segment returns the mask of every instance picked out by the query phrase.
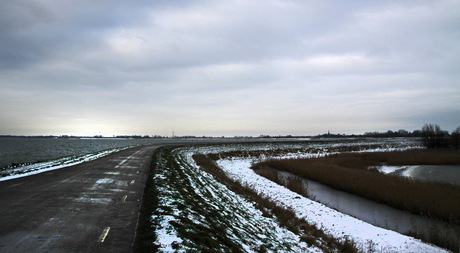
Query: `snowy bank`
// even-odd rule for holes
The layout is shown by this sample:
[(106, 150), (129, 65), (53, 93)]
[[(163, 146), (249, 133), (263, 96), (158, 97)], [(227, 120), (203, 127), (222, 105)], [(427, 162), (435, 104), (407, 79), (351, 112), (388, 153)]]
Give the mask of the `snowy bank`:
[(370, 249), (374, 251), (383, 252), (448, 252), (447, 250), (431, 245), (425, 243), (417, 239), (397, 233), (393, 231), (380, 228), (334, 210), (291, 191), (286, 188), (275, 183), (258, 175), (250, 169), (252, 159), (224, 159), (217, 162), (220, 167), (232, 178), (241, 182), (255, 189), (261, 194), (270, 199), (282, 205), (295, 211), (298, 216), (306, 220), (310, 223), (315, 224), (326, 233), (343, 240), (348, 239), (352, 240), (364, 249)]

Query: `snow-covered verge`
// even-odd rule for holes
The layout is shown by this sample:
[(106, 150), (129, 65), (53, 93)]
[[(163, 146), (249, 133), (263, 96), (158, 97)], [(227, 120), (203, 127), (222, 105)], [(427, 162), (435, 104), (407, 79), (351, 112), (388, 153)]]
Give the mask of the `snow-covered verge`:
[(64, 157), (60, 159), (44, 162), (35, 163), (31, 164), (27, 164), (20, 166), (5, 169), (1, 171), (0, 177), (0, 181), (4, 181), (27, 176), (33, 175), (41, 173), (48, 171), (55, 170), (71, 166), (90, 161), (94, 160), (125, 149), (130, 147), (124, 147), (122, 148), (116, 148), (95, 153), (87, 154), (79, 156)]
[(300, 240), (299, 236), (279, 226), (275, 220), (264, 216), (253, 204), (230, 190), (224, 185), (215, 180), (212, 176), (198, 168), (191, 156), (196, 152), (196, 148), (184, 149), (163, 148), (162, 153), (158, 154), (155, 175), (154, 179), (158, 194), (158, 200), (157, 207), (151, 218), (155, 229), (156, 239), (155, 243), (160, 252), (205, 252), (209, 251), (216, 252), (321, 252), (319, 248), (311, 247)]
[(392, 231), (377, 227), (329, 208), (317, 202), (311, 200), (291, 191), (286, 188), (275, 183), (258, 175), (250, 169), (252, 159), (226, 159), (218, 161), (218, 164), (232, 179), (241, 181), (265, 196), (288, 208), (294, 209), (298, 216), (306, 220), (310, 223), (315, 224), (325, 232), (336, 238), (348, 239), (353, 241), (357, 244), (359, 248), (380, 252), (448, 252), (447, 250), (427, 244), (419, 240)]

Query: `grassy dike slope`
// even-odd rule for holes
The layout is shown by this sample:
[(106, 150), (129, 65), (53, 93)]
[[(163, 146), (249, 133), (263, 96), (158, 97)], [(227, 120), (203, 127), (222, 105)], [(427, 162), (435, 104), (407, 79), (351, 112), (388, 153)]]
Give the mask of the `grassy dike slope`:
[(134, 248), (134, 252), (265, 252), (269, 250), (281, 252), (321, 252), (319, 248), (301, 241), (300, 236), (280, 226), (271, 218), (266, 217), (262, 212), (254, 207), (252, 202), (248, 202), (245, 198), (229, 189), (225, 184), (218, 182), (215, 177), (195, 165), (192, 158), (187, 156), (187, 147), (178, 147), (166, 146), (157, 149), (154, 155), (149, 181), (146, 185), (137, 233), (137, 240)]

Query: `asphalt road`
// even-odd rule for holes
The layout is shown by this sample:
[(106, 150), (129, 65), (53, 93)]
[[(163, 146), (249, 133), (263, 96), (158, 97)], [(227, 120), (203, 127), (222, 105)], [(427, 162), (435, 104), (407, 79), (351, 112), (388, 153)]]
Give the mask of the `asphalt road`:
[(153, 152), (159, 146), (148, 146), (124, 150), (93, 161), (74, 166), (26, 177), (0, 182), (0, 252), (132, 252), (142, 196)]

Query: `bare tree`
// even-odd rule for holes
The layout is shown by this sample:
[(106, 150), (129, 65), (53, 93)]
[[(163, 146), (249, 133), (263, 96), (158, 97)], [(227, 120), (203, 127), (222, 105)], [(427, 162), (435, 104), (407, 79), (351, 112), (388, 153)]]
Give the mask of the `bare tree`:
[(458, 127), (452, 132), (451, 137), (451, 143), (452, 147), (456, 149), (460, 148), (460, 126)]
[(431, 149), (436, 148), (446, 147), (448, 146), (448, 142), (447, 138), (448, 136), (448, 132), (441, 130), (440, 126), (436, 124), (425, 124), (422, 128), (422, 138), (423, 142), (426, 147)]

